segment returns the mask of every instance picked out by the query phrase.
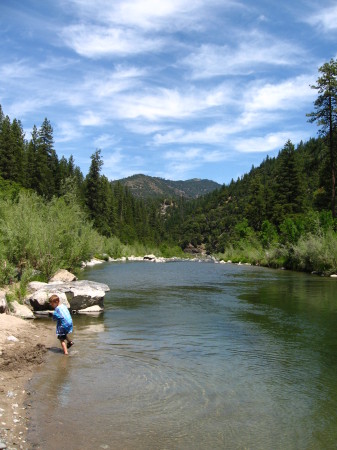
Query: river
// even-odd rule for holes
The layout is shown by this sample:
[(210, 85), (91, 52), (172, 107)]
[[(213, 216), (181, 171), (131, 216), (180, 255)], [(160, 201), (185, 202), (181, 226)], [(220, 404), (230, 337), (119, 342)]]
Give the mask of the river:
[(33, 448), (78, 450), (95, 449), (131, 450), (194, 449), (324, 449), (337, 448), (337, 280), (298, 273), (256, 267), (192, 262), (176, 262), (161, 264), (147, 262), (135, 263), (108, 263), (85, 270), (80, 277), (108, 284), (111, 290), (105, 297), (105, 312), (100, 317), (74, 316), (74, 345), (68, 358), (61, 354), (55, 337), (55, 348), (50, 349), (47, 362), (39, 371), (32, 384), (32, 419), (28, 437)]

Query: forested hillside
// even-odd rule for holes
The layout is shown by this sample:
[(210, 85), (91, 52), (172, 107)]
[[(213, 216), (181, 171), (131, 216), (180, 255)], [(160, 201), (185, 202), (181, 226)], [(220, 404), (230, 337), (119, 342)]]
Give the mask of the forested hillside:
[(189, 199), (196, 198), (211, 192), (220, 187), (221, 185), (213, 181), (205, 179), (192, 179), (184, 181), (180, 180), (180, 181), (167, 180), (162, 178), (147, 176), (142, 174), (138, 174), (129, 177), (114, 181), (113, 184), (120, 182), (124, 186), (128, 187), (131, 193), (136, 197), (144, 199), (150, 199), (154, 198), (161, 199), (172, 199), (182, 197)]
[[(335, 242), (332, 238), (336, 228), (336, 222), (331, 213), (331, 179), (329, 175), (329, 153), (322, 137), (300, 144), (295, 148), (289, 140), (276, 158), (266, 158), (259, 167), (254, 168), (247, 174), (216, 191), (201, 198), (184, 204), (176, 205), (166, 222), (167, 233), (183, 247), (191, 243), (196, 247), (201, 245), (210, 253), (224, 253), (230, 259), (278, 266), (283, 265), (296, 267), (298, 263), (296, 254), (298, 244), (313, 252), (321, 252), (321, 264), (319, 268), (314, 265), (315, 255), (305, 255), (305, 261), (301, 261), (304, 270), (324, 270), (325, 264), (323, 260), (337, 257)], [(322, 241), (331, 232), (330, 248)], [(270, 260), (267, 262), (268, 248)]]

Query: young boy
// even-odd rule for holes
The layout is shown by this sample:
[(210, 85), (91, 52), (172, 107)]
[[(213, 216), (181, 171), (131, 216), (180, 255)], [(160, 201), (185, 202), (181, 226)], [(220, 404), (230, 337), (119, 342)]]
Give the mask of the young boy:
[(49, 302), (51, 306), (54, 310), (53, 316), (53, 320), (57, 320), (56, 328), (56, 332), (57, 336), (61, 343), (62, 350), (65, 355), (68, 355), (68, 350), (74, 343), (69, 338), (67, 334), (73, 332), (73, 324), (72, 319), (67, 307), (63, 304), (61, 304), (58, 296), (55, 294), (49, 298)]

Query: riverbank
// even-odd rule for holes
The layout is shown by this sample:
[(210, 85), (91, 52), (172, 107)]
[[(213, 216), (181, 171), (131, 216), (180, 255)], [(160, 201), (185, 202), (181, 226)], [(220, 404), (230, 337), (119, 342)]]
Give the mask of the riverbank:
[(0, 314), (0, 396), (0, 448), (29, 450), (25, 437), (28, 429), (28, 414), (30, 406), (29, 399), (30, 393), (27, 389), (27, 385), (31, 378), (35, 369), (44, 361), (48, 350), (56, 341), (54, 328), (52, 324), (41, 323), (37, 320), (32, 323), (8, 314)]

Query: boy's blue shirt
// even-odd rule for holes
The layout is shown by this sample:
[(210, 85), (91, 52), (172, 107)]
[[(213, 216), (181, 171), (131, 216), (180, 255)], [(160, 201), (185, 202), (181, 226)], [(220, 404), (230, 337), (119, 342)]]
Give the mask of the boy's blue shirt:
[(73, 330), (73, 324), (71, 316), (68, 309), (64, 304), (61, 304), (55, 308), (53, 316), (53, 320), (57, 320), (56, 330), (56, 334), (59, 335), (65, 335), (72, 332)]

